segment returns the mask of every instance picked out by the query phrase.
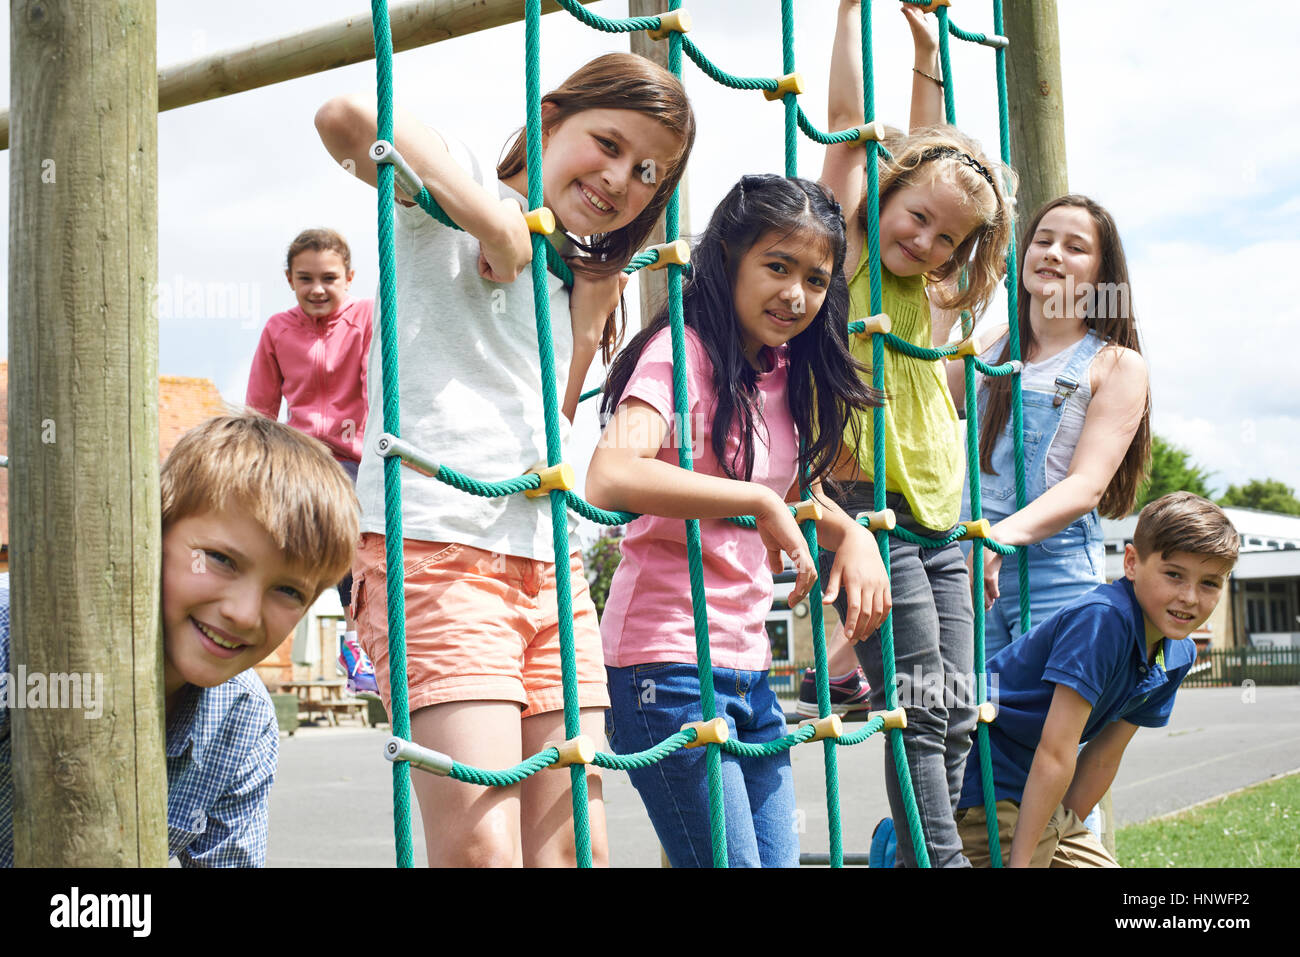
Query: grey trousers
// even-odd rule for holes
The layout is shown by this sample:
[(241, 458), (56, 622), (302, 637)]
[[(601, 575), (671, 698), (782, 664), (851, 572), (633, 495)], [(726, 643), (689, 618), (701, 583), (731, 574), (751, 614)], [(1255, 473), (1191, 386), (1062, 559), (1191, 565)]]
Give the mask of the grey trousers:
[[(907, 712), (907, 728), (901, 734), (931, 867), (968, 867), (954, 818), (977, 714), (973, 670), (973, 613), (969, 575), (958, 544), (927, 550), (891, 535), (890, 560), (893, 638), (899, 703)], [(885, 783), (897, 837), (899, 866), (915, 867), (916, 860), (891, 745), (885, 744)], [(881, 710), (887, 707), (880, 631), (854, 647), (870, 686), (871, 709)], [(870, 483), (846, 483), (835, 500), (851, 516), (874, 507)], [(890, 492), (886, 504), (895, 510), (900, 526), (929, 537), (943, 537), (916, 524), (901, 496)], [(834, 553), (822, 552), (822, 576), (829, 575)], [(847, 601), (842, 593), (834, 605), (842, 620), (847, 612)]]

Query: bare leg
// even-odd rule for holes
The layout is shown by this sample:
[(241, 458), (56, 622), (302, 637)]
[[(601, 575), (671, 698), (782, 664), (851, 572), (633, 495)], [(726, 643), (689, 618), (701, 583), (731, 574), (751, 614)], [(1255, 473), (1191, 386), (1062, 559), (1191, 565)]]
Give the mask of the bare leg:
[(835, 630), (827, 640), (828, 669), (832, 678), (841, 676), (855, 670), (858, 666), (858, 661), (856, 655), (845, 634), (842, 624), (837, 623)]
[[(412, 769), (412, 780), (419, 804), (430, 867), (517, 867), (522, 865), (520, 838), (520, 786), (482, 787)], [(453, 755), (459, 762), (489, 769), (507, 768), (519, 762), (522, 756), (520, 706), (511, 701), (468, 701), (447, 703), (419, 709), (411, 717), (412, 738), (417, 744)]]
[[(576, 862), (570, 768), (545, 769), (526, 780), (523, 785), (520, 825), (522, 834), (524, 867), (575, 867)], [(608, 867), (608, 849), (601, 777), (596, 766), (588, 766), (587, 775), (592, 862), (595, 867)], [(563, 711), (556, 710), (533, 715), (523, 720), (523, 755), (536, 754), (547, 742), (565, 740)], [(604, 708), (585, 708), (580, 711), (580, 730), (603, 748), (604, 742)]]

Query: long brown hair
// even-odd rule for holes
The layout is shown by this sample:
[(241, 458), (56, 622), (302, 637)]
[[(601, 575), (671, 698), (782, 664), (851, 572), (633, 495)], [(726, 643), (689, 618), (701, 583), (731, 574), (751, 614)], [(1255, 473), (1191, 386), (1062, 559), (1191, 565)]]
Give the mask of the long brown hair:
[[(591, 60), (541, 99), (555, 108), (543, 117), (543, 132), (549, 132), (570, 116), (591, 109), (633, 110), (651, 117), (679, 137), (680, 146), (667, 171), (658, 171), (657, 189), (648, 205), (631, 223), (613, 232), (592, 236), (582, 248), (590, 254), (569, 264), (596, 279), (620, 271), (645, 242), (683, 175), (697, 130), (693, 112), (681, 82), (671, 73), (647, 58), (628, 53), (610, 53)], [(526, 167), (526, 131), (521, 128), (509, 145), (497, 168), (498, 179), (506, 180)], [(626, 310), (620, 310), (621, 316), (617, 323), (612, 316), (604, 331), (602, 349), (606, 363), (622, 337)]]
[[(1085, 324), (1105, 342), (1142, 353), (1132, 302), (1126, 257), (1115, 221), (1108, 211), (1087, 196), (1067, 194), (1049, 202), (1040, 208), (1024, 230), (1017, 255), (1018, 323), (1021, 357), (1027, 361), (1035, 355), (1038, 346), (1030, 320), (1030, 297), (1023, 283), (1023, 271), (1028, 248), (1042, 220), (1053, 209), (1066, 206), (1087, 210), (1095, 226), (1100, 254), (1096, 286), (1090, 308), (1086, 309)], [(1099, 514), (1111, 518), (1123, 518), (1131, 512), (1150, 457), (1150, 397), (1149, 391), (1142, 419), (1121, 463), (1098, 504)], [(995, 474), (992, 464), (993, 450), (1010, 416), (1012, 393), (1010, 377), (984, 378), (983, 387), (989, 391), (981, 423), (980, 463), (982, 472)], [(1010, 360), (1010, 335), (996, 363), (1004, 363)], [(1097, 290), (1118, 289), (1121, 295), (1098, 295)]]
[[(953, 126), (942, 125), (919, 129), (908, 136), (890, 128), (884, 142), (892, 157), (879, 159), (879, 207), (882, 211), (894, 191), (937, 180), (948, 182), (960, 189), (980, 218), (979, 224), (956, 248), (947, 262), (927, 276), (932, 283), (941, 284), (967, 266), (967, 288), (945, 294), (938, 285), (931, 287), (933, 301), (939, 308), (954, 310), (969, 309), (978, 314), (986, 308), (1005, 270), (1006, 250), (1013, 232), (1010, 199), (1016, 188), (1016, 175), (1008, 168), (987, 158), (974, 140)], [(858, 221), (865, 235), (868, 231), (868, 203), (859, 203)], [(989, 178), (973, 167), (977, 163)]]

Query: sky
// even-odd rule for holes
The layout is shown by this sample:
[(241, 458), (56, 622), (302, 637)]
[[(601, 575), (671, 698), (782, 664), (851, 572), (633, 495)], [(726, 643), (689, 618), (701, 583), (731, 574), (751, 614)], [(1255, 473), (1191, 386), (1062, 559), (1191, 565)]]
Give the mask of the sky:
[[(1114, 213), (1128, 253), (1134, 306), (1151, 374), (1154, 432), (1187, 449), (1218, 489), (1253, 478), (1274, 478), (1300, 489), (1300, 411), (1291, 343), (1300, 326), (1291, 271), (1300, 251), (1300, 89), (1291, 76), (1299, 14), (1285, 4), (1268, 10), (1199, 0), (1177, 3), (1122, 0), (1058, 0), (1069, 188), (1093, 196)], [(328, 224), (352, 243), (356, 297), (372, 297), (378, 280), (374, 192), (332, 163), (315, 134), (312, 115), (333, 94), (374, 90), (374, 65), (369, 62), (159, 114), (159, 373), (210, 378), (229, 401), (242, 402), (256, 340), (267, 317), (294, 304), (283, 275), (285, 247), (301, 228)], [(394, 77), (397, 103), (493, 157), (524, 118), (523, 28), (513, 25), (396, 55)], [(714, 205), (741, 173), (782, 170), (782, 108), (756, 92), (725, 91), (684, 58), (684, 79), (701, 127), (689, 173), (689, 224), (701, 229)], [(365, 0), (227, 0), (218, 7), (184, 0), (158, 0), (158, 62), (163, 67), (363, 13)], [(782, 73), (779, 0), (690, 0), (693, 41), (721, 68), (747, 77)], [(877, 118), (905, 126), (911, 79), (911, 39), (895, 2), (873, 3)], [(993, 51), (954, 40), (952, 47), (958, 123), (995, 155), (999, 149)], [(809, 87), (800, 103), (819, 126), (825, 126), (826, 77), (836, 0), (795, 0), (796, 62)], [(597, 33), (561, 11), (542, 18), (542, 85), (547, 90), (592, 56), (627, 48), (627, 36)], [(992, 33), (992, 0), (953, 0), (952, 19), (965, 29)], [(571, 458), (581, 473), (598, 433), (593, 401), (580, 411)], [(821, 147), (800, 136), (799, 171), (815, 178), (821, 167)], [(602, 0), (589, 8), (606, 17), (627, 16), (626, 0)], [(185, 302), (195, 283), (213, 300)], [(8, 49), (0, 93), (8, 103)], [(988, 318), (1006, 317), (1000, 297)], [(635, 310), (635, 280), (627, 299)]]

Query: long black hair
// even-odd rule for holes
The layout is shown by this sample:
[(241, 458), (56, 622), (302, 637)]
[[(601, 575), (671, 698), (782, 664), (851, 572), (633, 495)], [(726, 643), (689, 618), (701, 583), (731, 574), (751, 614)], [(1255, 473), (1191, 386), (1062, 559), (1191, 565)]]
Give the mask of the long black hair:
[[(880, 404), (881, 396), (861, 380), (865, 370), (850, 356), (847, 338), (849, 295), (843, 268), (846, 251), (844, 220), (838, 204), (819, 183), (770, 174), (743, 176), (720, 203), (691, 253), (692, 271), (683, 288), (684, 325), (695, 330), (711, 363), (716, 404), (712, 426), (712, 449), (728, 478), (751, 480), (753, 467), (754, 408), (758, 373), (745, 358), (732, 290), (741, 259), (764, 233), (807, 234), (811, 242), (823, 241), (832, 254), (831, 280), (821, 306), (812, 323), (789, 342), (788, 400), (791, 415), (802, 439), (802, 459), (809, 483), (829, 478), (845, 429), (857, 412)], [(666, 305), (617, 357), (610, 370), (601, 410), (609, 413), (619, 401), (649, 340), (670, 322)], [(726, 453), (727, 440), (736, 425), (742, 441), (734, 462)]]

